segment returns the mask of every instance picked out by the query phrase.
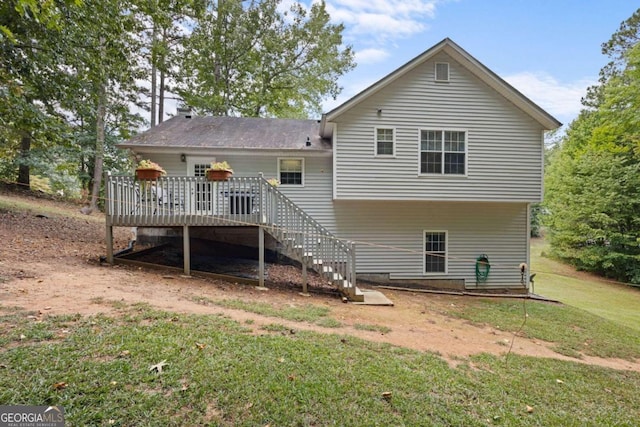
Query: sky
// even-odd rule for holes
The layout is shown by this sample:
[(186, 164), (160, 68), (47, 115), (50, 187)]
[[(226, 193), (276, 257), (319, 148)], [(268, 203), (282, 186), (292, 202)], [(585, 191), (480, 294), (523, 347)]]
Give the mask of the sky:
[(587, 87), (597, 83), (600, 69), (609, 61), (601, 52), (601, 45), (640, 7), (640, 3), (632, 0), (325, 0), (333, 23), (344, 23), (343, 41), (354, 48), (357, 67), (343, 76), (338, 83), (344, 88), (337, 100), (328, 99), (322, 105), (326, 113), (447, 37), (451, 39), (478, 60), (564, 124), (568, 124), (578, 115)]

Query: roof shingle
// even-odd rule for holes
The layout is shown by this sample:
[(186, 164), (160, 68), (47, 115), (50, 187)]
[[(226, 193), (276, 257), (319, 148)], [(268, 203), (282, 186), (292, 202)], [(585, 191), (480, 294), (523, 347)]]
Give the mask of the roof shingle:
[[(307, 120), (233, 117), (219, 116), (213, 117), (180, 114), (134, 137), (119, 146), (127, 148), (154, 147), (208, 148), (263, 149), (285, 149), (326, 150), (331, 149), (330, 141), (319, 136), (320, 123), (316, 120)], [(307, 138), (311, 144), (307, 146)]]

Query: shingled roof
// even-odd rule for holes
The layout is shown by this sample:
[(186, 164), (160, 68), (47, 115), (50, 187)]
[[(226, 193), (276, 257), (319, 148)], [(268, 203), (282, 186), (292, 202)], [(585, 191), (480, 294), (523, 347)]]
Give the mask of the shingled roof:
[(278, 119), (263, 118), (195, 116), (189, 113), (180, 114), (118, 145), (123, 148), (161, 147), (166, 148), (222, 148), (239, 149), (306, 150), (326, 150), (331, 149), (330, 141), (319, 136), (319, 122), (314, 120)]

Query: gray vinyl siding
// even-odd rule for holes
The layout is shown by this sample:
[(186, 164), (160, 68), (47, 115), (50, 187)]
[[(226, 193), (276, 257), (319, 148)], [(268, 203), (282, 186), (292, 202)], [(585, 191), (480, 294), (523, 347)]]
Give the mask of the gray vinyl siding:
[[(467, 288), (476, 288), (475, 263), (479, 255), (487, 254), (491, 264), (491, 269), (487, 283), (480, 284), (478, 288), (502, 288), (520, 286), (519, 264), (528, 261), (527, 241), (527, 204), (521, 203), (423, 202), (335, 201), (336, 231), (340, 237), (356, 241), (357, 273), (388, 273), (391, 279), (464, 279)], [(423, 231), (446, 231), (448, 247), (448, 274), (424, 274)]]
[[(334, 153), (336, 157), (336, 198), (347, 200), (415, 200), (534, 202), (542, 200), (542, 168), (543, 130), (541, 125), (481, 81), (446, 54), (441, 53), (341, 115), (334, 122)], [(467, 176), (419, 175), (420, 129), (446, 130), (451, 129), (467, 131)], [(376, 127), (395, 128), (396, 151), (394, 158), (374, 157), (374, 131)], [(434, 81), (434, 62), (450, 62), (450, 81), (445, 83)]]
[[(218, 161), (226, 160), (234, 170), (234, 176), (242, 177), (257, 176), (261, 171), (266, 179), (278, 177), (278, 158), (304, 158), (304, 186), (282, 185), (278, 189), (293, 201), (312, 217), (329, 229), (334, 229), (334, 219), (332, 195), (332, 158), (328, 156), (318, 157), (305, 157), (300, 152), (284, 153), (270, 155), (262, 154), (253, 154), (249, 151), (244, 155), (229, 155), (222, 152), (212, 152), (206, 156), (200, 154), (196, 157), (204, 159), (208, 157), (214, 158)], [(168, 175), (188, 175), (187, 162), (181, 162), (179, 154), (148, 154), (141, 154), (141, 158), (148, 158), (158, 163), (167, 171)]]
[[(478, 256), (487, 254), (492, 266), (488, 281), (479, 287), (486, 288), (503, 288), (519, 286), (520, 278), (518, 267), (521, 262), (527, 262), (527, 205), (523, 203), (439, 202), (419, 201), (345, 201), (332, 199), (332, 157), (305, 157), (305, 186), (280, 186), (279, 189), (310, 215), (341, 238), (356, 241), (357, 273), (388, 273), (391, 279), (464, 279), (468, 289), (476, 287), (475, 261)], [(447, 231), (448, 249), (448, 274), (423, 275), (423, 235), (425, 231)], [(234, 176), (254, 176), (261, 172), (268, 178), (277, 177), (277, 159), (283, 155), (228, 155), (212, 152), (211, 157), (229, 162), (234, 169)], [(165, 168), (170, 175), (186, 175), (187, 162), (181, 162), (178, 154), (142, 155), (157, 162)], [(290, 157), (301, 157), (291, 153)]]

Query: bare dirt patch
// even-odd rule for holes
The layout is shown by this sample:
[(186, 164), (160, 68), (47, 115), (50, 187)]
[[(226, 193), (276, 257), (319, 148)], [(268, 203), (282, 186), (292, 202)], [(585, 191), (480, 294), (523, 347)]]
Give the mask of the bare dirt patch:
[[(384, 290), (385, 294), (396, 304), (392, 307), (366, 306), (345, 304), (335, 296), (320, 292), (308, 297), (299, 296), (297, 289), (276, 288), (261, 292), (251, 286), (205, 278), (187, 277), (172, 272), (101, 264), (99, 260), (106, 253), (104, 218), (99, 212), (86, 216), (79, 213), (79, 206), (0, 192), (0, 201), (11, 203), (29, 202), (40, 208), (25, 212), (0, 209), (0, 312), (19, 307), (35, 312), (39, 316), (79, 313), (85, 315), (101, 313), (115, 314), (117, 305), (143, 302), (157, 308), (181, 313), (224, 314), (255, 329), (255, 333), (267, 333), (259, 329), (264, 325), (279, 323), (291, 328), (349, 335), (372, 341), (383, 342), (418, 350), (437, 353), (454, 365), (474, 354), (485, 353), (505, 355), (515, 337), (512, 352), (518, 354), (567, 360), (619, 369), (640, 371), (640, 364), (623, 360), (588, 357), (575, 359), (560, 355), (550, 350), (548, 343), (517, 337), (510, 333), (488, 327), (480, 327), (442, 314), (451, 304), (464, 305), (467, 297)], [(324, 328), (320, 326), (277, 319), (218, 306), (213, 303), (225, 299), (236, 299), (265, 302), (280, 307), (314, 304), (329, 307), (331, 316), (343, 324), (340, 328)], [(130, 229), (122, 228), (115, 231), (115, 248), (125, 248), (131, 235)], [(356, 329), (357, 324), (390, 328), (388, 333)], [(287, 275), (287, 282), (298, 275), (290, 266), (288, 271), (278, 270), (278, 274)]]

